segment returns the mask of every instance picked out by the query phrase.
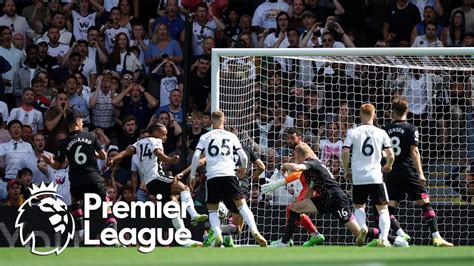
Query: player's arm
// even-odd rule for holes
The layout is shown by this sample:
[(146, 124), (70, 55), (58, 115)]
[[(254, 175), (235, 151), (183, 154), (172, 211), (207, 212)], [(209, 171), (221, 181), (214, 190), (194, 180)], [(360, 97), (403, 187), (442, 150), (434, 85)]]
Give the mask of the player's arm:
[(302, 172), (300, 171), (296, 171), (294, 172), (293, 172), (284, 178), (279, 180), (273, 180), (266, 184), (262, 185), (262, 191), (264, 194), (268, 194), (272, 192), (278, 188), (285, 185), (290, 183), (300, 178)]
[(257, 159), (257, 160), (253, 162), (253, 166), (254, 165), (257, 167), (256, 172), (255, 170), (252, 176), (253, 181), (254, 180), (258, 180), (260, 175), (264, 172), (266, 168), (264, 163), (259, 159)]
[(395, 158), (394, 155), (393, 149), (391, 147), (387, 147), (383, 149), (386, 155), (386, 162), (384, 166), (383, 167), (382, 171), (385, 173), (389, 173), (392, 169), (393, 163)]
[(111, 158), (109, 158), (108, 162), (109, 166), (113, 166), (119, 163), (122, 159), (133, 155), (135, 152), (136, 151), (134, 146), (130, 145), (123, 151), (122, 151), (113, 157)]
[(349, 167), (350, 157), (350, 148), (346, 146), (342, 149), (341, 159), (344, 172), (344, 177), (347, 181), (351, 181), (352, 177), (351, 176), (351, 171)]
[(174, 157), (170, 157), (165, 154), (163, 150), (158, 148), (159, 149), (155, 149), (154, 153), (160, 160), (160, 161), (172, 164), (176, 164), (179, 160), (179, 156), (177, 155), (172, 156)]
[(52, 156), (50, 156), (44, 153), (43, 153), (40, 155), (42, 160), (44, 161), (50, 166), (54, 169), (59, 170), (57, 169), (61, 169), (62, 163), (63, 162), (58, 161)]
[(392, 168), (395, 158), (394, 152), (392, 147), (391, 146), (391, 140), (387, 133), (384, 130), (383, 132), (383, 151), (385, 152), (386, 156), (386, 162), (382, 169), (382, 172), (385, 173), (389, 173), (392, 169)]
[(196, 177), (196, 173), (199, 163), (200, 158), (202, 153), (202, 150), (198, 148), (197, 147), (193, 155), (192, 160), (190, 172), (190, 179), (194, 179)]
[[(178, 179), (180, 179), (185, 176), (191, 173), (191, 170), (192, 166), (190, 165), (175, 177)], [(206, 162), (206, 158), (204, 157), (202, 158), (200, 158), (198, 162), (198, 167), (199, 167), (203, 166)]]
[(418, 174), (420, 183), (421, 183), (424, 185), (426, 181), (422, 167), (421, 162), (421, 155), (420, 155), (418, 147), (415, 145), (411, 145), (410, 148), (410, 155), (414, 163), (416, 170)]
[(244, 178), (247, 168), (248, 162), (248, 158), (245, 152), (242, 148), (240, 148), (236, 150), (241, 162), (241, 166), (238, 171), (237, 174), (238, 177), (240, 178)]
[(289, 171), (287, 172), (303, 171), (308, 170), (308, 167), (304, 164), (288, 163), (284, 163), (282, 167), (283, 169)]

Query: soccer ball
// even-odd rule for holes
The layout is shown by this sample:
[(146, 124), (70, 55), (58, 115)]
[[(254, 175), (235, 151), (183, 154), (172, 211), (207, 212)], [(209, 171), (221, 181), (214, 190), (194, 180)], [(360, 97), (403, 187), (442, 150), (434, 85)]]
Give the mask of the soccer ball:
[(222, 219), (226, 218), (228, 214), (228, 212), (229, 212), (224, 203), (220, 202), (219, 205), (218, 210), (219, 218)]

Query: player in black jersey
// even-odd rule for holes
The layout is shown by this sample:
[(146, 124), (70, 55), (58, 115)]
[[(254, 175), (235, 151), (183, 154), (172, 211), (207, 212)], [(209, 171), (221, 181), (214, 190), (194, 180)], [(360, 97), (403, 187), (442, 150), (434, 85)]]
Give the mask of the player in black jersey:
[[(62, 142), (58, 150), (53, 158), (43, 154), (43, 158), (49, 166), (55, 169), (59, 169), (63, 167), (64, 163), (67, 159), (69, 167), (70, 190), (72, 199), (71, 212), (76, 221), (76, 229), (81, 231), (82, 221), (82, 210), (79, 204), (84, 197), (84, 193), (95, 193), (99, 195), (103, 201), (108, 201), (104, 180), (101, 176), (97, 163), (97, 158), (102, 159), (106, 159), (107, 155), (96, 135), (90, 132), (83, 132), (83, 121), (81, 113), (77, 112), (70, 112), (66, 114), (66, 119), (69, 129), (69, 136), (66, 140)], [(116, 228), (116, 221), (112, 214), (111, 209), (109, 208), (106, 222), (109, 227)]]
[(408, 111), (408, 102), (400, 97), (392, 102), (392, 111), (393, 123), (385, 128), (390, 138), (395, 155), (395, 160), (391, 172), (387, 175), (385, 180), (389, 197), (389, 209), (391, 220), (391, 227), (398, 235), (403, 237), (408, 240), (409, 236), (401, 229), (395, 217), (397, 208), (400, 201), (405, 199), (407, 194), (409, 199), (415, 201), (423, 210), (423, 216), (425, 221), (429, 226), (432, 234), (434, 246), (438, 246), (449, 247), (453, 245), (442, 238), (439, 233), (435, 211), (430, 205), (430, 201), (429, 196), (424, 186), (426, 181), (422, 168), (420, 154), (418, 147), (419, 134), (416, 127), (406, 122), (406, 118)]
[(272, 243), (273, 246), (282, 247), (288, 246), (288, 243), (292, 236), (302, 213), (309, 214), (319, 214), (330, 213), (334, 216), (350, 230), (358, 238), (366, 236), (361, 234), (362, 231), (350, 210), (350, 202), (348, 197), (341, 189), (338, 183), (334, 178), (331, 173), (321, 161), (317, 157), (309, 146), (304, 143), (300, 143), (295, 147), (294, 156), (296, 163), (287, 163), (283, 165), (283, 170), (291, 172), (296, 171), (302, 171), (309, 185), (307, 198), (293, 204), (290, 210), (290, 215), (286, 227), (286, 231), (282, 239)]

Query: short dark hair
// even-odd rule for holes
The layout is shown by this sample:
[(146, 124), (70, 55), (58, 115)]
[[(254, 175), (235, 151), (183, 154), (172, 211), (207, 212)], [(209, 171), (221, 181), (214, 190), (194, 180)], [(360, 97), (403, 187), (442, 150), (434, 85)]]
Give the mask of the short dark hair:
[(287, 131), (287, 135), (291, 135), (296, 134), (296, 135), (301, 137), (302, 136), (302, 132), (301, 129), (293, 127), (289, 128)]
[(208, 55), (204, 54), (200, 56), (199, 55), (199, 60), (203, 60), (211, 62), (209, 61), (211, 61), (211, 57)]
[(131, 115), (128, 115), (124, 117), (122, 121), (123, 125), (124, 124), (128, 122), (133, 121), (137, 122), (137, 120), (135, 116)]
[(27, 46), (25, 50), (26, 52), (27, 53), (34, 49), (39, 50), (39, 47), (37, 45), (33, 44), (28, 46)]
[(29, 168), (25, 167), (23, 168), (19, 170), (18, 169), (17, 175), (17, 179), (21, 178), (22, 175), (26, 173), (30, 173), (28, 174), (33, 175), (32, 172), (33, 171)]
[(37, 76), (35, 77), (31, 80), (31, 85), (33, 86), (35, 84), (39, 83), (43, 83), (43, 80), (42, 80), (38, 77)]
[(150, 133), (156, 132), (157, 131), (163, 128), (166, 128), (166, 126), (160, 123), (155, 123), (148, 127), (147, 131)]
[(82, 113), (74, 111), (71, 111), (66, 114), (66, 121), (69, 128), (74, 127), (78, 119), (82, 119)]
[(16, 119), (11, 120), (9, 123), (8, 121), (7, 128), (9, 131), (11, 127), (15, 124), (19, 124), (21, 128), (23, 124), (21, 123), (22, 122)]
[(99, 31), (100, 31), (98, 27), (94, 26), (90, 26), (87, 31), (87, 34), (91, 33), (90, 32), (94, 30)]
[(69, 58), (76, 57), (77, 57), (81, 58), (81, 54), (78, 52), (74, 52), (70, 54)]

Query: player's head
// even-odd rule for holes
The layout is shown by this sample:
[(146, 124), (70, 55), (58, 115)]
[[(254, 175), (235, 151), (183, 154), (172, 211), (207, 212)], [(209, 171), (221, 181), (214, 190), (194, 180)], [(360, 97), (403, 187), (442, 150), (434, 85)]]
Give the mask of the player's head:
[(211, 114), (211, 120), (213, 128), (217, 129), (218, 128), (224, 128), (224, 113), (221, 111), (216, 111)]
[(66, 114), (66, 121), (70, 131), (77, 131), (82, 130), (83, 126), (83, 118), (81, 113), (79, 112), (71, 111)]
[(301, 142), (300, 144), (296, 145), (295, 150), (295, 160), (297, 163), (301, 163), (307, 159), (305, 158), (311, 157), (315, 157), (315, 155), (313, 151), (310, 146), (305, 143)]
[(160, 139), (164, 142), (166, 141), (167, 137), (167, 129), (165, 125), (159, 123), (155, 123), (148, 128), (148, 131), (151, 137), (159, 138)]
[(399, 119), (407, 115), (408, 111), (408, 102), (403, 98), (400, 97), (392, 101), (392, 117), (396, 119)]
[(360, 109), (360, 116), (362, 123), (368, 124), (372, 124), (374, 122), (375, 116), (375, 107), (371, 104), (370, 104), (366, 103), (368, 104), (363, 104)]
[(302, 133), (300, 129), (296, 128), (290, 128), (287, 132), (287, 138), (289, 148), (293, 149), (299, 144), (302, 142)]

